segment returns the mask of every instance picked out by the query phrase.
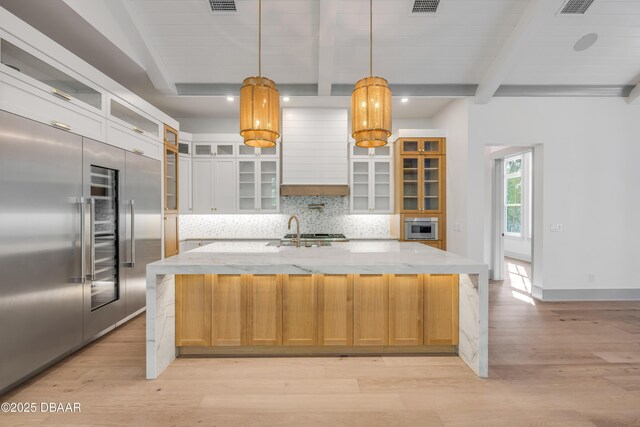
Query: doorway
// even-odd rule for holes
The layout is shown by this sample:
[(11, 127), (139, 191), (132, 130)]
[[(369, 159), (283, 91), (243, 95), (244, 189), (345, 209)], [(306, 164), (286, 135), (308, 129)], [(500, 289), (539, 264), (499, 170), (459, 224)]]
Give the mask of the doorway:
[(535, 294), (533, 284), (537, 261), (542, 261), (535, 257), (535, 246), (536, 203), (540, 198), (541, 185), (536, 186), (537, 162), (541, 160), (542, 146), (537, 147), (488, 147), (488, 160), (492, 172), (491, 185), (491, 247), (490, 278), (494, 281), (503, 281), (518, 285), (517, 292), (522, 294), (523, 299), (528, 299)]

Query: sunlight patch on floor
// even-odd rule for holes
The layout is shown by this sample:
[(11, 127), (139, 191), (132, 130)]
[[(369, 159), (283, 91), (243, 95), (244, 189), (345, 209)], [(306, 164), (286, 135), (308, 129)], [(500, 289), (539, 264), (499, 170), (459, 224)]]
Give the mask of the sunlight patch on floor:
[(535, 306), (535, 302), (531, 297), (531, 282), (525, 267), (508, 261), (507, 266), (509, 277), (510, 285), (513, 289), (512, 294), (513, 297), (519, 300)]

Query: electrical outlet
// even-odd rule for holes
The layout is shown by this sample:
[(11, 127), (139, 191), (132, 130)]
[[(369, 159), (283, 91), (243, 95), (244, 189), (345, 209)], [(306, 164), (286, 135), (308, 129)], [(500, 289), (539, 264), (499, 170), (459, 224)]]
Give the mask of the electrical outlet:
[(562, 232), (563, 230), (563, 225), (561, 224), (551, 224), (550, 227), (550, 231), (553, 232)]
[(454, 226), (454, 231), (461, 232), (463, 231), (463, 227), (461, 223), (455, 223)]
[(595, 283), (596, 281), (596, 275), (593, 273), (589, 273), (588, 276), (589, 283)]

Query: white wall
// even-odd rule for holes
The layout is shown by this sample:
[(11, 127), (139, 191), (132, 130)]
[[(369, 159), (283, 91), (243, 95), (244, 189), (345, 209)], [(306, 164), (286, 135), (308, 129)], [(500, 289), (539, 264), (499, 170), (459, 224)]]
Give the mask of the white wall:
[[(468, 241), (466, 232), (468, 209), (470, 205), (467, 194), (468, 182), (468, 155), (469, 151), (468, 126), (468, 107), (469, 101), (465, 99), (459, 99), (451, 102), (433, 118), (433, 124), (435, 128), (446, 130), (447, 140), (446, 150), (447, 154), (446, 172), (447, 180), (447, 250), (456, 253), (463, 255), (469, 254)], [(456, 224), (462, 225), (462, 231), (454, 231)]]
[[(461, 181), (454, 191), (462, 191), (464, 195), (452, 193), (454, 199), (466, 198), (469, 205), (466, 231), (467, 247), (465, 255), (486, 260), (483, 239), (486, 226), (490, 221), (482, 207), (486, 191), (484, 155), (476, 156), (476, 152), (488, 145), (523, 146), (543, 145), (544, 158), (541, 165), (543, 191), (540, 222), (541, 230), (535, 230), (534, 246), (541, 245), (543, 287), (545, 295), (562, 297), (563, 291), (640, 290), (640, 279), (635, 266), (640, 258), (640, 196), (638, 188), (640, 181), (640, 106), (629, 105), (621, 98), (495, 98), (487, 105), (468, 104), (469, 125), (468, 188), (461, 188)], [(563, 224), (563, 233), (550, 232), (550, 224)], [(448, 164), (462, 163), (453, 152)], [(627, 295), (623, 293), (610, 292), (602, 295)], [(456, 150), (456, 140), (447, 145)], [(593, 281), (588, 280), (590, 273), (595, 275)], [(456, 124), (452, 118), (447, 124)], [(464, 241), (461, 236), (454, 241)], [(447, 128), (450, 138), (452, 129)]]
[(191, 133), (198, 134), (209, 134), (213, 133), (234, 134), (239, 134), (239, 117), (234, 118), (180, 118), (176, 119), (180, 122), (180, 130)]

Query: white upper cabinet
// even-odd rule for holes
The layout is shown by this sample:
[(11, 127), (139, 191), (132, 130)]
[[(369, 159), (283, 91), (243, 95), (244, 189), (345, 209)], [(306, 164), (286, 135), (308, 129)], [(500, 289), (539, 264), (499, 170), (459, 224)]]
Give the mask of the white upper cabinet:
[(278, 163), (275, 159), (271, 160), (264, 159), (246, 160), (242, 159), (238, 161), (238, 211), (244, 213), (274, 213), (279, 211), (279, 205)]
[(192, 185), (193, 201), (193, 213), (203, 214), (262, 213), (274, 213), (279, 211), (279, 145), (273, 148), (263, 149), (246, 146), (236, 134), (194, 134), (191, 148), (193, 173)]
[(178, 129), (178, 122), (125, 88), (98, 70), (4, 9), (0, 9), (0, 109), (86, 137), (156, 159), (162, 159), (162, 122)]
[(104, 96), (101, 90), (93, 86), (87, 81), (70, 70), (62, 70), (63, 66), (55, 67), (39, 57), (37, 52), (31, 53), (3, 38), (0, 41), (0, 58), (2, 65), (2, 71), (26, 82), (48, 95), (96, 113), (103, 115), (103, 102)]
[(193, 191), (193, 208), (190, 213), (204, 214), (223, 213), (232, 213), (236, 212), (237, 199), (236, 180), (236, 160), (227, 158), (210, 158), (196, 158), (192, 159), (193, 175), (192, 185)]
[(373, 148), (365, 148), (359, 147), (354, 144), (350, 144), (351, 153), (350, 151), (351, 158), (365, 158), (369, 157), (384, 158), (392, 158), (393, 154), (392, 148), (391, 144), (387, 144), (386, 146)]
[(125, 101), (119, 100), (112, 96), (111, 95), (109, 102), (109, 119), (120, 124), (141, 135), (144, 135), (156, 140), (160, 141), (162, 137), (159, 130), (163, 127), (161, 123), (152, 119), (141, 112), (136, 110), (133, 106), (127, 105)]
[(393, 202), (393, 160), (385, 155), (378, 157), (373, 153), (368, 153), (361, 156), (352, 154), (351, 163), (350, 202), (350, 211), (353, 213), (376, 213), (383, 214), (393, 213), (394, 209)]

